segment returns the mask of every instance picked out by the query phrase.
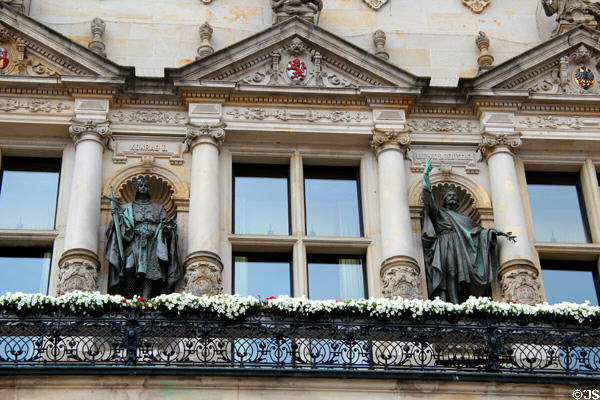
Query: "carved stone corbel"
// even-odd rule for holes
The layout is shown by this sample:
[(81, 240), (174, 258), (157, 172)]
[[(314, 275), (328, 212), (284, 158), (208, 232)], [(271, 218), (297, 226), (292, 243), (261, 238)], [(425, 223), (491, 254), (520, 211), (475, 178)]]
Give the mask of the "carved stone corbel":
[(75, 290), (86, 291), (98, 291), (98, 286), (97, 281), (100, 264), (95, 253), (85, 249), (70, 249), (63, 253), (59, 261), (59, 273), (57, 290), (57, 294), (70, 292)]
[(207, 296), (221, 294), (222, 292), (222, 275), (223, 267), (219, 255), (209, 252), (197, 252), (189, 255), (184, 264), (185, 273), (184, 280), (184, 292), (198, 296), (207, 295)]
[(541, 285), (539, 279), (539, 272), (535, 267), (525, 260), (522, 263), (514, 262), (507, 266), (503, 266), (498, 275), (502, 291), (503, 301), (510, 302), (534, 305), (542, 302), (543, 298), (541, 292)]
[(380, 273), (383, 285), (383, 295), (388, 298), (393, 297), (399, 297), (411, 299), (422, 299), (420, 272), (419, 264), (412, 257), (404, 256), (395, 256), (384, 261), (381, 266)]

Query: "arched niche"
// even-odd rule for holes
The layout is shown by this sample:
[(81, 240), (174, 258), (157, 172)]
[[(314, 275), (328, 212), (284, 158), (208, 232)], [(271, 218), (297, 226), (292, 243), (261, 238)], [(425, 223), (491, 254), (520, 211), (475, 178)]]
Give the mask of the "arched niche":
[[(175, 218), (178, 211), (185, 205), (189, 204), (189, 190), (187, 186), (178, 176), (168, 169), (154, 165), (151, 168), (141, 165), (135, 167), (127, 168), (121, 171), (108, 181), (104, 188), (103, 193), (108, 195), (112, 185), (115, 197), (123, 203), (128, 203), (135, 200), (135, 193), (134, 182), (141, 176), (147, 179), (150, 185), (150, 194), (152, 202), (160, 204), (164, 207), (170, 218)], [(108, 207), (108, 200), (104, 199), (103, 201)]]
[[(430, 175), (434, 196), (438, 204), (442, 204), (443, 195), (447, 189), (452, 188), (456, 190), (459, 198), (459, 207), (457, 211), (468, 216), (473, 220), (485, 227), (491, 227), (493, 224), (493, 217), (491, 200), (484, 188), (465, 177), (457, 174), (434, 173)], [(422, 181), (419, 181), (412, 185), (409, 191), (409, 205), (414, 214), (418, 209), (419, 215), (423, 207), (423, 203), (421, 198), (422, 188)]]

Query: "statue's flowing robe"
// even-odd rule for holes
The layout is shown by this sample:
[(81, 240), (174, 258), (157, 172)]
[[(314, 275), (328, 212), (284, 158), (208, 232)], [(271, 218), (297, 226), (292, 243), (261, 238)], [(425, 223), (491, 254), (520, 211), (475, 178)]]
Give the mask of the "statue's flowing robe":
[[(423, 178), (423, 189), (422, 196), (425, 207), (422, 236), (426, 268), (426, 274), (429, 298), (439, 297), (446, 301), (457, 301), (448, 297), (448, 288), (452, 285), (456, 285), (459, 303), (463, 301), (470, 295), (479, 296), (489, 296), (493, 274), (496, 269), (496, 256), (495, 251), (497, 231), (493, 229), (484, 229), (468, 217), (454, 211), (438, 207), (436, 203), (428, 176)], [(456, 281), (449, 279), (448, 273), (449, 267), (456, 271)]]
[(105, 256), (110, 265), (109, 278), (109, 292), (126, 294), (131, 291), (131, 282), (145, 278), (156, 282), (160, 282), (164, 292), (171, 292), (174, 286), (181, 278), (183, 274), (178, 255), (176, 231), (164, 230), (164, 223), (169, 220), (166, 211), (161, 205), (140, 201), (135, 201), (121, 207), (122, 217), (120, 221), (120, 230), (122, 238), (124, 254), (124, 263), (121, 259), (119, 252), (118, 241), (113, 220), (107, 231), (107, 240)]

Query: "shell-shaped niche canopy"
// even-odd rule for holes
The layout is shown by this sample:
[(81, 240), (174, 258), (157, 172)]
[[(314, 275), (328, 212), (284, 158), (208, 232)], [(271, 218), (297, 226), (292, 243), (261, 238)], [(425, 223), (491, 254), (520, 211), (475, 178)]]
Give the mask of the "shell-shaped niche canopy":
[(458, 195), (459, 205), (458, 212), (467, 216), (477, 223), (481, 223), (481, 216), (474, 206), (475, 200), (470, 192), (460, 185), (450, 182), (438, 182), (432, 184), (434, 196), (438, 205), (443, 206), (443, 197), (447, 190), (451, 188), (455, 190)]
[(117, 196), (120, 197), (123, 203), (128, 203), (135, 200), (135, 193), (134, 182), (142, 175), (148, 182), (150, 186), (150, 192), (151, 202), (161, 204), (165, 209), (170, 218), (176, 218), (176, 205), (173, 199), (174, 190), (169, 182), (163, 178), (159, 176), (151, 174), (144, 174), (131, 177), (125, 181), (119, 190)]

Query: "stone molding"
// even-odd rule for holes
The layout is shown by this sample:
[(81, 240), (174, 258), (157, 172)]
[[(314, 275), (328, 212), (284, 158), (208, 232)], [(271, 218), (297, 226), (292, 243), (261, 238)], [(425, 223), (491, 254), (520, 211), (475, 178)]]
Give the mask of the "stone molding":
[(98, 277), (98, 272), (100, 268), (100, 263), (96, 254), (90, 250), (78, 248), (68, 250), (63, 253), (58, 263), (59, 267), (59, 274), (58, 279), (57, 294), (64, 292), (69, 292), (77, 290), (86, 291), (98, 291), (98, 285), (97, 281)]
[(208, 141), (216, 146), (220, 148), (224, 142), (226, 134), (225, 129), (226, 124), (222, 123), (214, 126), (206, 125), (197, 125), (190, 123), (187, 126), (186, 138), (185, 143), (190, 151), (197, 144), (204, 141)]
[(422, 299), (420, 269), (416, 260), (408, 256), (395, 256), (385, 260), (381, 265), (380, 274), (382, 280), (383, 286), (382, 290), (384, 297), (399, 297), (411, 299)]
[(105, 22), (100, 18), (94, 18), (91, 22), (91, 32), (93, 36), (89, 44), (88, 43), (88, 48), (95, 53), (104, 57), (106, 57), (105, 45), (102, 38), (104, 34), (106, 26)]
[(223, 265), (218, 255), (211, 252), (195, 252), (188, 255), (184, 263), (184, 268), (185, 272), (184, 279), (184, 292), (198, 296), (207, 295), (215, 295), (223, 293), (222, 282), (222, 277)]
[(502, 295), (503, 301), (534, 305), (544, 301), (542, 294), (540, 279), (538, 270), (529, 260), (511, 260), (510, 262), (502, 266), (498, 274), (498, 278), (501, 284)]
[(112, 132), (110, 128), (110, 121), (106, 120), (102, 121), (86, 120), (72, 119), (69, 129), (70, 136), (71, 136), (76, 147), (81, 142), (85, 140), (93, 140), (98, 142), (104, 147), (106, 147), (112, 135)]
[(371, 148), (379, 152), (383, 150), (383, 147), (389, 145), (398, 146), (402, 151), (406, 151), (411, 141), (410, 132), (408, 129), (400, 130), (395, 130), (391, 129), (384, 131), (382, 131), (375, 129), (370, 144)]

